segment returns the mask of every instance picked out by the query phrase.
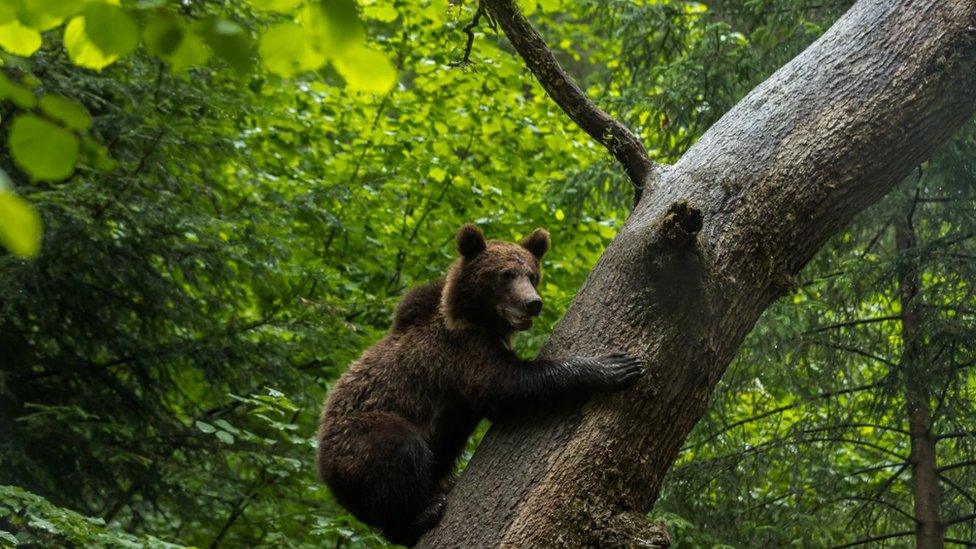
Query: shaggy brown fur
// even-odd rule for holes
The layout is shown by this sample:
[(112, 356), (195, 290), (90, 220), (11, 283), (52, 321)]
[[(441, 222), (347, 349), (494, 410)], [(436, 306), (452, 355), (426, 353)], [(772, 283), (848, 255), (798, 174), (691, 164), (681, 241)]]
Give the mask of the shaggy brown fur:
[(516, 331), (529, 328), (543, 306), (536, 290), (540, 277), (540, 260), (549, 248), (549, 233), (539, 228), (518, 244), (485, 239), (478, 228), (468, 224), (458, 231), (457, 244), (461, 256), (450, 268), (445, 280), (426, 284), (409, 291), (398, 305), (392, 331), (355, 361), (332, 389), (321, 416), (318, 440), (318, 465), (320, 475), (340, 503), (362, 521), (380, 528), (391, 541), (410, 545), (439, 521), (457, 458), (481, 417), (527, 402), (572, 392), (579, 394), (624, 387), (645, 372), (639, 361), (620, 355), (562, 360), (522, 360), (511, 350), (510, 339)]

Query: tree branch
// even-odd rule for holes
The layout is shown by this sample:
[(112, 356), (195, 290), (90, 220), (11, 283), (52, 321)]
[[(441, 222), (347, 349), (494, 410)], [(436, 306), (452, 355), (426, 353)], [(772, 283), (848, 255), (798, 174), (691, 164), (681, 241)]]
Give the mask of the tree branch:
[(572, 78), (561, 66), (540, 35), (522, 14), (514, 0), (483, 0), (494, 19), (502, 28), (512, 45), (553, 100), (584, 131), (607, 148), (612, 155), (622, 164), (635, 188), (635, 204), (639, 201), (643, 191), (653, 180), (656, 167), (649, 157), (640, 139), (621, 123), (601, 109), (589, 99)]
[(904, 531), (890, 534), (886, 534), (863, 539), (850, 543), (833, 547), (835, 549), (842, 549), (884, 540), (912, 535), (914, 535), (915, 531)]

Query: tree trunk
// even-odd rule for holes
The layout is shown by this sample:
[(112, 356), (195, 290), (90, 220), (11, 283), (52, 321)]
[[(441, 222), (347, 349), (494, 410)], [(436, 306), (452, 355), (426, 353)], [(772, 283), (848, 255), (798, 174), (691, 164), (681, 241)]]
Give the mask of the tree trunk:
[[(583, 408), (569, 404), (497, 418), (451, 496), (442, 524), (420, 541), (422, 547), (654, 546), (644, 518), (660, 492), (662, 481), (682, 442), (704, 412), (708, 398), (743, 339), (769, 304), (794, 286), (793, 277), (829, 237), (846, 225), (855, 214), (881, 197), (965, 122), (976, 107), (976, 0), (871, 0), (858, 2), (825, 35), (754, 90), (720, 120), (674, 165), (653, 174), (630, 218), (600, 260), (542, 352), (546, 356), (595, 355), (622, 350), (646, 360), (650, 374), (631, 390), (595, 398)], [(507, 35), (520, 31), (494, 12)]]
[(916, 526), (916, 548), (921, 549), (940, 549), (944, 547), (942, 526), (940, 520), (940, 498), (936, 448), (936, 440), (932, 434), (931, 403), (930, 385), (935, 380), (925, 367), (922, 336), (922, 305), (920, 301), (921, 280), (917, 262), (910, 256), (915, 250), (917, 243), (912, 220), (917, 196), (911, 203), (906, 213), (895, 221), (895, 239), (901, 265), (898, 282), (901, 311), (902, 337), (904, 347), (899, 369), (904, 381), (911, 447), (909, 460), (912, 468), (912, 488)]

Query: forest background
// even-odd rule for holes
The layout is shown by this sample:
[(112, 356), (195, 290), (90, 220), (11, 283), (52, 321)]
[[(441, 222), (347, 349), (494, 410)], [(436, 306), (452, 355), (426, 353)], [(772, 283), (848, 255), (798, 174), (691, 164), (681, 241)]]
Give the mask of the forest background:
[[(516, 341), (525, 356), (537, 350), (630, 210), (633, 188), (605, 150), (579, 130), (549, 99), (505, 41), (483, 20), (466, 63), (464, 30), (478, 6), (472, 1), (122, 1), (11, 0), (0, 6), (0, 259), (0, 544), (376, 547), (384, 540), (345, 513), (314, 478), (314, 432), (322, 397), (346, 365), (387, 330), (396, 300), (410, 285), (441, 276), (453, 257), (452, 234), (461, 223), (475, 221), (490, 237), (514, 239), (539, 225), (551, 230), (554, 246), (545, 263), (543, 320)], [(649, 519), (666, 521), (677, 547), (839, 545), (867, 540), (908, 546), (914, 526), (906, 397), (921, 392), (932, 398), (942, 519), (948, 542), (972, 546), (976, 536), (976, 376), (974, 357), (976, 254), (976, 127), (970, 121), (937, 156), (822, 249), (788, 294), (765, 313), (726, 374), (706, 416), (688, 440)], [(671, 163), (743, 95), (824, 32), (851, 2), (804, 0), (732, 0), (701, 3), (665, 0), (528, 0), (520, 5), (591, 98), (639, 134), (654, 160)], [(908, 272), (920, 280), (920, 323), (905, 326), (899, 290)]]

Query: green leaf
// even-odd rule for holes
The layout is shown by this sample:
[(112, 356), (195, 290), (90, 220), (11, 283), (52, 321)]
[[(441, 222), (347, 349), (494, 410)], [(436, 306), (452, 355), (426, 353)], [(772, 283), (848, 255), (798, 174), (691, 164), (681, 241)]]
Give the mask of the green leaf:
[(3, 25), (15, 20), (16, 20), (16, 13), (15, 6), (11, 3), (0, 3), (0, 25)]
[(88, 130), (92, 123), (92, 119), (86, 108), (79, 103), (69, 98), (63, 96), (52, 94), (48, 94), (41, 97), (38, 103), (39, 107), (47, 116), (61, 122), (68, 127), (80, 131)]
[(71, 175), (75, 167), (79, 149), (79, 140), (76, 135), (53, 123), (34, 115), (23, 114), (17, 116), (12, 123), (9, 138), (9, 144), (14, 163), (36, 180), (53, 181), (63, 180)]
[(340, 57), (333, 61), (335, 68), (344, 79), (350, 88), (354, 90), (382, 94), (386, 93), (397, 83), (397, 71), (383, 53), (359, 45), (347, 51)]
[(200, 37), (187, 28), (179, 18), (168, 15), (158, 15), (149, 20), (143, 33), (143, 38), (148, 50), (167, 62), (173, 72), (179, 72), (191, 66), (202, 64), (208, 59), (209, 53)]
[(0, 540), (4, 541), (8, 543), (12, 546), (15, 546), (19, 544), (19, 540), (15, 536), (9, 532), (0, 529)]
[(335, 41), (336, 51), (341, 51), (348, 47), (364, 41), (364, 30), (358, 15), (356, 4), (354, 0), (323, 0), (318, 3), (319, 8), (324, 12), (330, 24), (330, 30)]
[(217, 431), (216, 436), (219, 440), (227, 444), (234, 444), (234, 439), (233, 435), (228, 432), (224, 431)]
[(235, 434), (239, 432), (239, 430), (230, 424), (230, 423), (223, 419), (218, 419), (213, 423), (218, 427), (222, 429), (231, 433)]
[(212, 425), (208, 423), (199, 420), (195, 422), (195, 426), (201, 431), (208, 434), (216, 432), (216, 428)]
[(42, 223), (40, 217), (34, 209), (31, 204), (13, 192), (8, 182), (6, 174), (0, 171), (0, 243), (14, 254), (23, 257), (32, 257), (36, 255), (40, 248), (42, 236)]
[(226, 19), (212, 17), (200, 22), (199, 30), (205, 43), (231, 66), (240, 73), (244, 73), (250, 70), (253, 62), (252, 53), (254, 46), (250, 36), (245, 29), (236, 23)]
[(365, 17), (387, 23), (395, 21), (399, 17), (399, 13), (395, 6), (385, 3), (381, 4), (374, 4), (364, 7), (364, 13)]
[(150, 53), (162, 57), (171, 55), (176, 51), (183, 39), (186, 29), (180, 20), (165, 14), (151, 17), (143, 30), (143, 39)]
[(300, 4), (303, 0), (248, 0), (251, 5), (257, 9), (269, 11), (279, 11), (283, 12), (292, 10)]
[(86, 31), (86, 20), (84, 16), (80, 15), (72, 18), (64, 29), (63, 42), (70, 58), (77, 65), (88, 68), (99, 70), (109, 65), (118, 59), (118, 55), (107, 53), (100, 48), (90, 39)]
[(15, 55), (26, 57), (30, 56), (40, 47), (42, 42), (40, 33), (36, 30), (22, 25), (19, 21), (15, 20), (0, 26), (0, 47)]
[(314, 3), (304, 7), (299, 13), (298, 20), (311, 36), (311, 45), (325, 56), (330, 57), (341, 54), (349, 49), (363, 44), (365, 40), (365, 32), (359, 17), (355, 3), (351, 0), (328, 0)]
[(24, 109), (30, 109), (34, 107), (36, 103), (35, 97), (31, 89), (19, 83), (13, 81), (8, 78), (5, 73), (0, 72), (0, 99), (4, 98), (9, 99), (17, 106)]
[(139, 38), (139, 30), (134, 20), (124, 9), (113, 5), (98, 2), (88, 4), (83, 13), (85, 20), (85, 33), (89, 39), (93, 43), (106, 55), (124, 56), (132, 52), (138, 46)]
[(264, 65), (269, 71), (284, 77), (290, 77), (299, 72), (317, 69), (326, 61), (325, 57), (318, 51), (310, 46), (312, 39), (303, 27), (290, 22), (276, 24), (266, 30), (259, 41), (259, 51)]
[(81, 10), (85, 3), (77, 0), (19, 0), (21, 5), (17, 16), (23, 24), (39, 31), (45, 31), (61, 25), (65, 19), (76, 14)]

